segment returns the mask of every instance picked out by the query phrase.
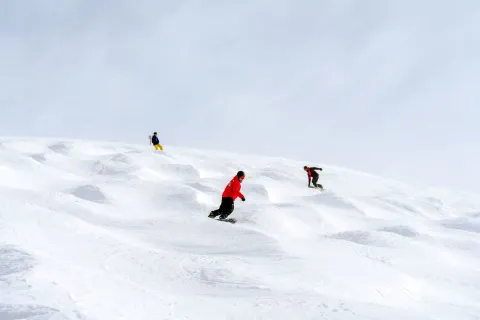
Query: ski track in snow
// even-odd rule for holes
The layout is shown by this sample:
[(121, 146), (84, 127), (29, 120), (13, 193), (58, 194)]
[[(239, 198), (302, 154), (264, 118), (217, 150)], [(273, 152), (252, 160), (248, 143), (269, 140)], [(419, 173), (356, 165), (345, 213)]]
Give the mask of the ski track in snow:
[[(0, 319), (363, 319), (480, 319), (480, 199), (478, 195), (458, 194), (438, 190), (416, 189), (401, 183), (341, 168), (324, 166), (319, 181), (327, 188), (324, 192), (306, 187), (307, 181), (301, 162), (289, 160), (167, 147), (165, 152), (156, 152), (149, 147), (102, 142), (34, 139), (0, 139)], [(236, 201), (233, 216), (237, 224), (217, 223), (206, 216), (218, 207), (223, 188), (239, 169), (247, 172), (242, 191), (248, 201)]]

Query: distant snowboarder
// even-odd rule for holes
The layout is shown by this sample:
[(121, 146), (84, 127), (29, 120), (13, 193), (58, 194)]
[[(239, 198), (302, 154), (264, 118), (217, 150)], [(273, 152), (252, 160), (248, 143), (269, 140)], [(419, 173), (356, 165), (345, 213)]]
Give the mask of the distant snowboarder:
[(148, 137), (150, 138), (150, 144), (154, 144), (153, 145), (155, 149), (156, 150), (162, 150), (163, 152), (163, 147), (159, 142), (159, 140), (157, 136), (157, 132), (154, 132), (153, 134), (153, 138), (152, 136)]
[(234, 210), (234, 201), (239, 197), (242, 201), (246, 201), (244, 195), (240, 192), (241, 184), (245, 177), (244, 171), (238, 171), (237, 175), (234, 177), (226, 187), (222, 195), (222, 200), (219, 208), (211, 212), (208, 217), (213, 218), (220, 216), (219, 219), (224, 221)]
[(318, 178), (319, 180), (319, 174), (314, 170), (318, 170), (322, 171), (322, 168), (312, 167), (304, 166), (304, 171), (306, 171), (308, 175), (308, 187), (311, 187), (311, 184), (318, 188), (323, 189), (323, 187), (321, 184), (317, 184)]

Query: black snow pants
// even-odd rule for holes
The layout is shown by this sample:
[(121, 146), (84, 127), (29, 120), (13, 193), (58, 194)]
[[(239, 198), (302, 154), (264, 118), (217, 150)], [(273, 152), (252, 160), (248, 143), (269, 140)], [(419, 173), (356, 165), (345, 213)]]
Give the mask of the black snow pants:
[(317, 175), (312, 175), (312, 183), (315, 187), (319, 187), (322, 188), (324, 187), (320, 184), (317, 184), (319, 177), (318, 173)]
[(209, 217), (214, 218), (220, 215), (219, 219), (224, 219), (228, 217), (234, 210), (234, 202), (233, 198), (229, 197), (222, 197), (222, 200), (219, 209), (215, 210), (210, 213)]

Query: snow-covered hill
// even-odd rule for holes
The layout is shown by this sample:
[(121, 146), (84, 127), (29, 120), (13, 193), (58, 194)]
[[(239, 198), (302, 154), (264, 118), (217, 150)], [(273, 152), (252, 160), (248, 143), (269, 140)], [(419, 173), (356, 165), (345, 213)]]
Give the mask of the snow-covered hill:
[[(151, 147), (102, 142), (29, 139), (0, 139), (0, 319), (342, 319), (480, 319), (480, 198), (475, 195), (418, 189), (370, 175), (339, 168), (284, 159), (167, 147), (165, 153), (153, 151)], [(218, 207), (224, 186), (239, 169), (247, 173), (242, 189), (247, 201), (237, 201), (233, 216), (239, 220), (235, 225), (213, 221), (206, 215)], [(324, 167), (319, 181), (328, 189), (324, 192), (307, 188), (307, 179), (302, 167), (306, 164)]]

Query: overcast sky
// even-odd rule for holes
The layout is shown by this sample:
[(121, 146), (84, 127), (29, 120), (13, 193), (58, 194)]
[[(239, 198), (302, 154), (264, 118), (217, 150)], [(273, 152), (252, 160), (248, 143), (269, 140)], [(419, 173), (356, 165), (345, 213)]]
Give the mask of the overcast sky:
[(1, 0), (0, 8), (0, 135), (79, 138), (120, 141), (147, 144), (150, 132), (158, 131), (162, 144), (214, 149), (311, 160), (312, 165), (331, 164), (365, 171), (417, 184), (437, 185), (480, 191), (480, 0), (445, 1), (245, 0), (240, 1), (200, 0), (130, 0)]

